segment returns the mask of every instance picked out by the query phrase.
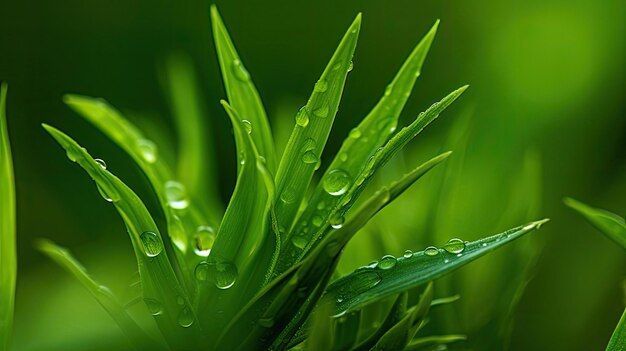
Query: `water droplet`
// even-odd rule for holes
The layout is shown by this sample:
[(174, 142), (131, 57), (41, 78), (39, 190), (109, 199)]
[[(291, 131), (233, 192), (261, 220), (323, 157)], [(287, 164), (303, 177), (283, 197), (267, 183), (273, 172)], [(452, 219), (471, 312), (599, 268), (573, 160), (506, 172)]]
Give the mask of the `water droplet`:
[(328, 105), (323, 105), (313, 111), (313, 114), (318, 117), (323, 118), (329, 117), (328, 116), (329, 112), (329, 108)]
[(288, 186), (281, 194), (280, 197), (281, 201), (285, 202), (286, 203), (293, 203), (296, 199), (296, 195), (295, 191), (292, 186)]
[(258, 324), (263, 327), (268, 328), (272, 327), (275, 323), (274, 319), (271, 317), (267, 317), (269, 318), (262, 318), (258, 320)]
[(487, 245), (487, 243), (482, 243), (481, 245), (482, 247), (486, 247)]
[(109, 193), (104, 190), (97, 182), (96, 184), (97, 188), (99, 193), (103, 199), (104, 199), (108, 202), (113, 202), (114, 200), (109, 194)]
[(317, 216), (317, 215), (313, 217), (312, 222), (311, 220), (313, 226), (320, 227), (323, 223), (323, 218), (321, 216)]
[(144, 250), (145, 254), (149, 257), (154, 257), (158, 255), (162, 252), (163, 246), (160, 238), (156, 233), (149, 231), (141, 233), (140, 237)]
[(157, 146), (151, 141), (147, 139), (138, 139), (137, 142), (137, 146), (142, 156), (148, 163), (152, 163), (156, 162), (157, 158)]
[(320, 93), (321, 93), (325, 92), (328, 88), (328, 83), (323, 79), (322, 79), (318, 81), (317, 82), (314, 87), (314, 91)]
[(296, 124), (302, 127), (306, 127), (309, 123), (309, 114), (307, 109), (305, 105), (299, 109), (299, 110), (296, 115)]
[(187, 239), (184, 227), (182, 222), (178, 216), (173, 215), (168, 223), (168, 233), (174, 244), (181, 252), (186, 252), (187, 246)]
[(447, 252), (451, 253), (456, 254), (463, 252), (465, 248), (465, 244), (463, 240), (456, 238), (452, 238), (454, 239), (450, 239), (443, 247)]
[(340, 161), (345, 162), (348, 160), (348, 154), (344, 152), (342, 152), (339, 156)]
[(149, 298), (144, 298), (144, 301), (150, 313), (154, 316), (155, 316), (159, 315), (163, 313), (163, 308), (161, 304), (157, 300)]
[(361, 131), (357, 128), (355, 128), (350, 131), (349, 136), (350, 138), (357, 139), (361, 137), (362, 135)]
[(297, 234), (297, 235), (292, 236), (291, 241), (294, 246), (300, 249), (304, 249), (307, 243), (307, 238), (305, 235), (301, 234)]
[(205, 281), (208, 279), (209, 269), (210, 268), (208, 263), (204, 262), (201, 262), (196, 265), (196, 267), (194, 271), (195, 278), (199, 281)]
[(194, 246), (194, 251), (196, 255), (203, 257), (208, 257), (210, 253), (216, 236), (215, 231), (212, 227), (208, 226), (199, 226), (193, 238)]
[(186, 328), (190, 327), (193, 324), (194, 320), (194, 316), (192, 311), (189, 306), (185, 306), (180, 312), (178, 318), (178, 322), (181, 327)]
[(387, 96), (391, 95), (393, 88), (394, 87), (390, 84), (386, 86), (385, 90), (384, 95)]
[(387, 256), (382, 257), (377, 267), (384, 270), (392, 268), (395, 266), (397, 261), (395, 257), (390, 255), (385, 255)]
[(238, 272), (236, 266), (232, 263), (224, 261), (214, 261), (207, 262), (208, 266), (207, 277), (210, 281), (214, 283), (217, 288), (222, 289), (227, 289), (233, 286), (236, 281), (238, 276)]
[(241, 81), (245, 81), (244, 82), (249, 80), (250, 76), (248, 72), (245, 68), (242, 63), (238, 58), (233, 61), (233, 65), (232, 65), (235, 77)]
[(106, 162), (104, 160), (97, 158), (93, 160), (97, 163), (98, 163), (103, 170), (106, 170), (107, 168)]
[(324, 201), (320, 201), (317, 205), (316, 208), (317, 210), (321, 210), (325, 209), (326, 206)]
[(176, 209), (184, 209), (188, 207), (189, 203), (187, 197), (186, 188), (181, 183), (174, 181), (167, 181), (165, 184), (165, 195), (167, 200), (170, 207)]
[(406, 250), (404, 253), (403, 257), (405, 258), (409, 258), (412, 257), (413, 253), (411, 250)]
[(80, 154), (71, 149), (70, 149), (66, 151), (66, 155), (72, 162), (76, 162)]
[(177, 304), (181, 306), (185, 304), (185, 300), (182, 296), (178, 296), (177, 299)]
[(354, 66), (353, 61), (350, 61), (348, 68), (348, 70), (346, 71), (351, 72), (353, 70)]
[(310, 151), (306, 151), (302, 156), (302, 161), (307, 164), (317, 163), (318, 161), (318, 159), (314, 152)]
[(343, 225), (345, 223), (345, 219), (343, 216), (339, 215), (334, 215), (336, 216), (331, 217), (329, 221), (330, 224), (332, 228), (336, 229), (340, 229)]
[(242, 123), (244, 127), (247, 134), (251, 134), (252, 132), (252, 125), (250, 121), (246, 120), (242, 120)]
[(437, 247), (433, 246), (429, 246), (424, 250), (424, 254), (428, 256), (435, 256), (439, 254), (439, 250)]
[(350, 185), (351, 180), (347, 172), (341, 169), (337, 168), (329, 172), (323, 181), (323, 189), (331, 195), (336, 196), (344, 194), (348, 189)]

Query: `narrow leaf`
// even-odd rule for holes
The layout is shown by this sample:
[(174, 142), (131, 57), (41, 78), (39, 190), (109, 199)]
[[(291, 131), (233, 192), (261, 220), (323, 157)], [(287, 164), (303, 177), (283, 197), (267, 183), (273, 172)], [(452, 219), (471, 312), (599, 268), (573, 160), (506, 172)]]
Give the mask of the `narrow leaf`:
[(450, 335), (437, 335), (418, 338), (413, 340), (405, 349), (405, 351), (411, 351), (426, 350), (430, 347), (440, 345), (444, 345), (456, 342), (468, 340), (465, 335), (458, 335), (452, 334)]
[(252, 129), (251, 135), (259, 154), (266, 159), (268, 169), (274, 174), (276, 167), (276, 158), (272, 135), (266, 113), (256, 88), (242, 62), (226, 29), (215, 5), (211, 9), (211, 15), (214, 40), (226, 91), (228, 98), (234, 109), (238, 111), (241, 118), (249, 122)]
[(400, 292), (438, 278), (538, 228), (548, 220), (542, 220), (518, 227), (499, 234), (474, 241), (465, 243), (463, 251), (456, 253), (450, 253), (443, 249), (426, 252), (422, 251), (414, 253), (410, 258), (400, 257), (390, 269), (382, 269), (378, 265), (374, 267), (362, 267), (332, 283), (327, 290), (327, 297), (336, 296), (337, 301), (335, 314), (339, 315), (359, 308), (378, 299)]
[(139, 326), (130, 316), (108, 287), (100, 284), (91, 278), (79, 262), (75, 260), (67, 250), (47, 240), (40, 240), (36, 242), (36, 247), (79, 281), (92, 295), (118, 325), (123, 332), (131, 341), (137, 349), (164, 349), (157, 345)]
[(0, 351), (6, 351), (10, 350), (13, 322), (15, 291), (17, 268), (16, 235), (16, 205), (13, 166), (7, 127), (6, 106), (6, 99), (8, 87), (5, 83), (0, 83), (0, 90)]
[(336, 115), (359, 34), (361, 21), (360, 13), (347, 31), (323, 73), (317, 82), (307, 103), (298, 113), (296, 117), (296, 123), (282, 157), (276, 177), (278, 199), (276, 208), (278, 223), (286, 232), (291, 227), (319, 161), (326, 143)]
[(590, 223), (597, 229), (623, 248), (626, 249), (626, 224), (624, 218), (602, 209), (594, 208), (576, 200), (571, 198), (564, 199), (565, 204), (579, 213)]
[(626, 351), (626, 310), (625, 310), (613, 334), (606, 349), (608, 351)]

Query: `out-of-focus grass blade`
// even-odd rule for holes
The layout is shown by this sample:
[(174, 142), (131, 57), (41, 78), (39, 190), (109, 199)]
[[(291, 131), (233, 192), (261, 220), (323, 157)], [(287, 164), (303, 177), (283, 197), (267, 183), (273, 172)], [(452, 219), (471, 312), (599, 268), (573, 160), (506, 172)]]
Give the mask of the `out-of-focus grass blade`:
[(433, 285), (431, 281), (424, 291), (417, 305), (409, 312), (396, 324), (384, 334), (372, 349), (373, 350), (403, 350), (409, 343), (421, 326), (420, 322), (424, 320), (430, 308), (433, 296)]
[(267, 116), (258, 93), (233, 44), (218, 12), (214, 4), (211, 8), (211, 15), (214, 40), (228, 99), (234, 109), (238, 111), (241, 118), (246, 120), (252, 128), (251, 136), (260, 155), (266, 159), (268, 169), (274, 174), (276, 167), (276, 161), (275, 148)]
[[(227, 102), (221, 101), (231, 120), (236, 137), (238, 154), (243, 155), (235, 189), (228, 206), (214, 244), (206, 261), (199, 264), (196, 269), (205, 271), (206, 278), (201, 285), (208, 295), (206, 298), (200, 295), (200, 304), (209, 307), (212, 313), (219, 313), (227, 320), (240, 309), (240, 304), (247, 302), (263, 286), (271, 270), (272, 259), (277, 246), (275, 239), (270, 233), (270, 210), (273, 198), (273, 182), (262, 158), (258, 153), (252, 140), (238, 114)], [(244, 219), (240, 214), (246, 214)]]
[(371, 349), (385, 333), (400, 321), (406, 315), (408, 300), (408, 293), (403, 291), (396, 299), (387, 316), (378, 329), (356, 347), (353, 351), (366, 351)]
[(403, 351), (419, 351), (426, 350), (430, 347), (435, 346), (444, 345), (456, 342), (468, 340), (465, 335), (458, 335), (452, 334), (450, 335), (439, 335), (423, 337), (414, 339)]
[(352, 350), (358, 339), (361, 323), (362, 311), (358, 310), (341, 318), (335, 319), (334, 330), (334, 334), (335, 336), (333, 342), (332, 350)]
[(571, 198), (563, 199), (565, 204), (580, 214), (597, 229), (623, 248), (626, 249), (626, 224), (624, 219), (616, 214), (607, 211), (602, 209), (594, 208), (581, 202)]
[(308, 205), (296, 224), (294, 234), (299, 235), (308, 234), (307, 226), (316, 218), (316, 222), (320, 219), (317, 206), (331, 208), (340, 201), (341, 197), (328, 192), (323, 184), (329, 184), (340, 173), (336, 170), (340, 169), (347, 175), (357, 175), (368, 159), (387, 139), (395, 130), (399, 116), (409, 97), (435, 35), (439, 22), (438, 20), (426, 35), (414, 49), (402, 66), (395, 77), (385, 90), (384, 94), (377, 104), (356, 128), (351, 131), (320, 181), (311, 197)]
[(16, 277), (17, 273), (16, 230), (16, 212), (14, 178), (11, 152), (7, 128), (6, 105), (7, 87), (6, 83), (0, 83), (0, 90), (0, 351), (6, 351), (10, 349), (13, 321)]
[(130, 316), (114, 295), (109, 288), (98, 283), (91, 278), (81, 264), (65, 249), (47, 240), (40, 240), (36, 242), (36, 247), (72, 275), (87, 289), (118, 325), (124, 333), (138, 349), (163, 349), (143, 331)]
[(166, 62), (164, 69), (167, 78), (165, 84), (178, 134), (178, 162), (177, 176), (187, 187), (189, 194), (196, 194), (194, 203), (200, 205), (204, 212), (215, 213), (216, 218), (223, 214), (223, 208), (218, 191), (217, 168), (214, 151), (213, 133), (208, 125), (208, 116), (199, 93), (199, 86), (196, 80), (196, 73), (189, 57), (179, 53), (170, 56)]
[(137, 259), (145, 303), (153, 315), (162, 333), (172, 348), (179, 349), (192, 349), (199, 346), (204, 337), (196, 320), (196, 315), (190, 304), (190, 296), (175, 273), (163, 245), (163, 240), (155, 223), (142, 201), (131, 189), (88, 154), (86, 150), (64, 133), (48, 125), (43, 126), (65, 150), (69, 159), (79, 164), (97, 184), (99, 191), (103, 198), (112, 203), (124, 221)]
[[(341, 196), (341, 200), (332, 206), (316, 206), (315, 216), (319, 217), (315, 224), (304, 228), (293, 228), (292, 235), (301, 235), (302, 239), (294, 240), (293, 236), (290, 241), (292, 245), (285, 245), (277, 270), (277, 274), (293, 263), (293, 257), (301, 259), (329, 233), (329, 225), (333, 225), (344, 220), (347, 212), (352, 206), (377, 170), (384, 166), (386, 162), (436, 118), (465, 91), (467, 85), (451, 93), (439, 102), (434, 104), (422, 114), (412, 123), (393, 136), (383, 147), (378, 149), (352, 181), (349, 177), (336, 177), (331, 184), (325, 186), (326, 190), (330, 193), (340, 188), (344, 192), (335, 193)], [(343, 172), (340, 168), (336, 172)]]
[(331, 304), (323, 304), (315, 309), (311, 316), (311, 327), (309, 335), (305, 342), (305, 349), (313, 351), (322, 350), (333, 350), (334, 338), (333, 322), (331, 316), (334, 309)]
[(610, 340), (606, 350), (609, 351), (626, 351), (626, 310), (625, 310)]
[(319, 165), (321, 155), (326, 143), (336, 115), (344, 87), (347, 75), (351, 68), (351, 64), (360, 29), (361, 15), (359, 14), (347, 31), (320, 78), (317, 82), (306, 105), (297, 112), (296, 123), (282, 157), (276, 177), (278, 199), (276, 208), (278, 223), (285, 231), (289, 231), (299, 209), (315, 170)]
[(336, 296), (336, 315), (351, 311), (379, 299), (408, 289), (438, 278), (538, 228), (548, 220), (546, 219), (511, 229), (502, 233), (471, 242), (465, 242), (463, 250), (456, 253), (451, 253), (443, 249), (416, 252), (409, 258), (401, 257), (393, 261), (392, 266), (370, 266), (359, 268), (354, 272), (335, 281), (327, 288), (327, 297)]

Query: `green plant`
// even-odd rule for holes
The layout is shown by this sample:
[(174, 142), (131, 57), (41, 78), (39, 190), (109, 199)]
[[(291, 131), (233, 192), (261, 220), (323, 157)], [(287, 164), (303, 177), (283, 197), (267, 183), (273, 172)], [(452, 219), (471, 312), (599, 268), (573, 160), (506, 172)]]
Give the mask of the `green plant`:
[[(624, 249), (626, 249), (626, 223), (624, 219), (618, 215), (602, 209), (594, 208), (581, 202), (571, 198), (564, 199), (565, 204), (580, 214), (591, 224), (597, 229), (615, 242)], [(626, 350), (626, 309), (621, 317), (615, 330), (606, 348), (607, 351), (622, 351)]]
[[(296, 113), (294, 128), (281, 158), (276, 155), (272, 133), (260, 98), (214, 6), (211, 11), (216, 48), (228, 99), (221, 102), (233, 126), (238, 157), (237, 182), (229, 203), (223, 214), (211, 172), (198, 141), (203, 139), (200, 116), (194, 111), (182, 112), (186, 97), (191, 107), (198, 101), (174, 88), (170, 90), (178, 127), (183, 137), (178, 172), (160, 156), (156, 145), (104, 100), (74, 95), (65, 96), (65, 102), (127, 152), (145, 174), (159, 200), (167, 224), (163, 235), (139, 196), (69, 136), (49, 125), (43, 126), (65, 150), (69, 159), (79, 164), (96, 183), (102, 197), (113, 204), (126, 225), (138, 263), (143, 299), (168, 347), (177, 350), (284, 349), (305, 346), (311, 349), (424, 349), (464, 338), (458, 335), (414, 337), (427, 322), (430, 308), (455, 299), (434, 299), (432, 281), (540, 227), (545, 220), (530, 223), (493, 236), (470, 242), (452, 238), (443, 248), (432, 247), (400, 257), (384, 256), (381, 260), (340, 277), (335, 272), (345, 245), (373, 216), (427, 172), (450, 156), (449, 152), (438, 155), (363, 200), (362, 194), (373, 175), (463, 93), (467, 87), (457, 89), (419, 115), (412, 123), (395, 133), (399, 115), (411, 92), (437, 29), (437, 22), (408, 57), (374, 109), (350, 133), (317, 184), (308, 192), (338, 109), (345, 81), (350, 70), (361, 23), (360, 14), (352, 24), (317, 82), (306, 105)], [(153, 341), (131, 317), (110, 290), (94, 281), (66, 251), (48, 241), (39, 241), (38, 247), (78, 278), (139, 348), (157, 348), (160, 341)], [(188, 70), (171, 67), (170, 81), (182, 89), (190, 84)], [(391, 304), (389, 311), (378, 307)]]
[(3, 83), (0, 86), (0, 209), (0, 323), (0, 350), (8, 350), (10, 346), (14, 305), (14, 298), (17, 270), (17, 260), (15, 236), (16, 232), (15, 213), (15, 194), (11, 154), (6, 122), (6, 107), (7, 85)]

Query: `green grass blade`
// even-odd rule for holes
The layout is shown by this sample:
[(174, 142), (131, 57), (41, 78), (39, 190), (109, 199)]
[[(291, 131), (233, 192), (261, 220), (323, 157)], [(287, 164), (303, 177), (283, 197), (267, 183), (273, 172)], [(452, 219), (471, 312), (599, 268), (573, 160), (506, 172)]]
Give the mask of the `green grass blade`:
[(165, 338), (173, 348), (184, 349), (198, 347), (203, 337), (190, 302), (191, 298), (175, 273), (167, 253), (164, 248), (162, 238), (154, 221), (140, 198), (127, 186), (88, 154), (86, 150), (64, 133), (48, 125), (43, 126), (65, 150), (69, 159), (79, 164), (96, 183), (102, 196), (113, 204), (126, 225), (137, 260), (139, 268), (144, 300), (151, 311)]
[(307, 103), (298, 113), (295, 125), (281, 160), (276, 177), (278, 199), (276, 207), (278, 223), (286, 232), (291, 227), (319, 161), (334, 121), (351, 64), (360, 29), (361, 15), (359, 14), (347, 31), (318, 81)]
[(242, 118), (248, 121), (252, 127), (251, 136), (260, 155), (266, 159), (268, 169), (274, 174), (276, 167), (276, 158), (272, 135), (266, 113), (258, 93), (231, 40), (215, 5), (211, 9), (211, 15), (214, 40), (224, 83), (229, 102)]
[(359, 308), (378, 299), (400, 292), (438, 278), (538, 228), (548, 220), (542, 220), (518, 227), (499, 234), (471, 242), (466, 243), (463, 251), (459, 254), (453, 254), (438, 248), (436, 254), (427, 255), (424, 251), (416, 252), (409, 258), (399, 257), (390, 269), (382, 269), (378, 265), (359, 268), (354, 272), (335, 281), (327, 288), (327, 298), (337, 296), (336, 314), (342, 314)]
[(325, 207), (331, 207), (340, 201), (340, 197), (329, 194), (325, 189), (324, 184), (331, 180), (333, 170), (340, 169), (349, 175), (357, 175), (367, 161), (395, 130), (401, 112), (409, 97), (435, 35), (439, 22), (438, 20), (427, 34), (414, 49), (386, 89), (384, 94), (377, 104), (356, 128), (350, 132), (349, 137), (344, 140), (343, 144), (320, 181), (310, 199), (309, 204), (298, 220), (294, 234), (299, 235), (312, 220), (319, 215), (318, 206), (323, 203)]
[(403, 350), (409, 343), (416, 333), (420, 326), (420, 322), (424, 320), (430, 308), (433, 296), (433, 285), (431, 281), (422, 294), (417, 305), (408, 313), (395, 325), (386, 332), (380, 339), (373, 348), (373, 350)]
[[(319, 226), (306, 226), (302, 223), (298, 223), (299, 227), (295, 227), (292, 231), (291, 245), (285, 245), (277, 269), (277, 273), (294, 263), (293, 257), (301, 259), (318, 244), (330, 232), (328, 229), (331, 222), (341, 221), (364, 189), (376, 171), (386, 164), (388, 160), (417, 135), (464, 92), (467, 85), (451, 93), (439, 102), (434, 104), (422, 114), (412, 123), (393, 136), (383, 147), (378, 149), (374, 155), (370, 157), (367, 163), (353, 179), (342, 182), (344, 187), (348, 189), (345, 193), (339, 193), (329, 205), (324, 202), (324, 206), (316, 205), (315, 216), (319, 217)], [(305, 245), (299, 245), (297, 239), (294, 244), (293, 235), (303, 236)], [(344, 170), (336, 169), (342, 172)]]
[(317, 351), (318, 350), (333, 350), (333, 346), (335, 339), (334, 334), (332, 317), (331, 316), (334, 309), (332, 305), (328, 304), (324, 304), (316, 308), (310, 317), (311, 321), (311, 326), (309, 336), (305, 342), (305, 350)]
[(597, 229), (623, 248), (626, 249), (626, 222), (623, 218), (615, 214), (602, 209), (594, 208), (576, 200), (571, 198), (564, 199), (565, 204), (580, 214)]
[(213, 134), (207, 123), (209, 119), (206, 111), (203, 107), (203, 101), (199, 93), (199, 86), (196, 80), (196, 73), (189, 57), (182, 54), (169, 56), (165, 66), (164, 73), (167, 78), (165, 85), (175, 123), (177, 127), (179, 148), (177, 155), (178, 162), (177, 177), (187, 188), (189, 194), (197, 194), (195, 201), (204, 212), (215, 213), (216, 218), (224, 213), (218, 188), (217, 171), (213, 138)]
[(460, 335), (453, 334), (449, 335), (437, 335), (418, 338), (414, 339), (403, 351), (415, 351), (426, 350), (430, 347), (448, 344), (467, 340), (467, 337), (464, 335)]
[(626, 351), (626, 310), (625, 310), (607, 346), (606, 351)]
[(36, 244), (37, 249), (45, 254), (80, 282), (92, 295), (97, 301), (107, 312), (137, 349), (163, 349), (143, 331), (130, 316), (114, 295), (109, 288), (98, 283), (90, 277), (82, 265), (65, 249), (47, 240), (39, 240)]
[(396, 299), (392, 307), (384, 320), (378, 329), (374, 332), (365, 340), (358, 345), (353, 351), (366, 351), (371, 349), (381, 338), (386, 333), (395, 325), (402, 320), (406, 313), (408, 301), (408, 293), (403, 291)]
[(335, 319), (334, 332), (335, 336), (333, 342), (332, 350), (352, 350), (358, 339), (361, 323), (362, 311), (360, 310), (349, 314), (343, 318)]
[(13, 322), (15, 290), (17, 271), (16, 232), (16, 205), (14, 179), (11, 152), (7, 128), (6, 105), (7, 87), (6, 83), (0, 83), (0, 90), (0, 351), (8, 351), (10, 348)]

